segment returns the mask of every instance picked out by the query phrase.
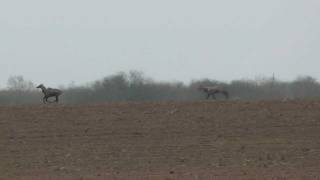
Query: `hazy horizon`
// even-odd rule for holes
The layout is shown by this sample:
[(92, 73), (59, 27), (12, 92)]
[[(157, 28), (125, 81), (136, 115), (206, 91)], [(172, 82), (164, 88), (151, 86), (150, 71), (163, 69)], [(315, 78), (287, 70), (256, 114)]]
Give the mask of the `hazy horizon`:
[(154, 1), (146, 0), (130, 1), (74, 0), (64, 1), (60, 0), (52, 1), (28, 0), (30, 1), (10, 1), (0, 2), (0, 88), (5, 87), (9, 76), (20, 75), (36, 84), (43, 83), (52, 86), (67, 85), (71, 83), (82, 84), (96, 80), (123, 71), (137, 70), (144, 72), (146, 76), (158, 81), (179, 81), (188, 82), (193, 79), (209, 78), (224, 81), (247, 78), (252, 79), (258, 77), (274, 75), (281, 80), (292, 80), (301, 75), (308, 75), (320, 79), (319, 61), (320, 33), (320, 22), (318, 18), (320, 14), (320, 2), (314, 0), (304, 1), (275, 0), (263, 1), (245, 0), (241, 1), (231, 0), (226, 1), (206, 0), (199, 1), (173, 0)]

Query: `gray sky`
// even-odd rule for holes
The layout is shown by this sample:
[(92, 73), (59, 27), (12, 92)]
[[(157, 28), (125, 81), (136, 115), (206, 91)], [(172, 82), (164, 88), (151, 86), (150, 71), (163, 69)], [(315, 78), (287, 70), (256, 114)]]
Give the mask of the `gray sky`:
[(300, 75), (310, 75), (318, 79), (320, 78), (320, 0), (184, 0), (53, 0), (7, 0), (0, 2), (0, 87), (5, 87), (8, 77), (12, 75), (22, 75), (36, 84), (43, 83), (51, 86), (66, 85), (73, 81), (80, 84), (92, 81), (122, 71), (139, 70), (156, 80), (174, 81), (178, 80), (188, 82), (192, 79), (207, 78), (229, 81), (233, 79), (254, 78), (260, 76), (271, 76), (273, 72), (279, 78), (283, 80), (291, 80)]

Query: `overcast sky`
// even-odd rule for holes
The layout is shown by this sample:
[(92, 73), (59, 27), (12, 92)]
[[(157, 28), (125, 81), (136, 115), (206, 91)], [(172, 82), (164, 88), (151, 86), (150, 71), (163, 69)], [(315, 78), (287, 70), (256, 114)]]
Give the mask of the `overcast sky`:
[(192, 79), (207, 78), (228, 81), (234, 79), (253, 78), (261, 76), (270, 76), (274, 73), (276, 77), (285, 80), (291, 80), (300, 75), (310, 75), (320, 80), (320, 0), (314, 0), (89, 0), (7, 0), (0, 2), (0, 88), (6, 87), (8, 77), (14, 75), (22, 75), (36, 84), (43, 83), (51, 86), (66, 85), (73, 81), (77, 84), (87, 83), (121, 71), (139, 70), (156, 80), (188, 82)]

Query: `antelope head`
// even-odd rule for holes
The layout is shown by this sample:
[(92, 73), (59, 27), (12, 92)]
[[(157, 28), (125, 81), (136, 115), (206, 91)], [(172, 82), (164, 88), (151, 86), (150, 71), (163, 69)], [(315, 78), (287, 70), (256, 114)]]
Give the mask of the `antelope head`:
[(35, 88), (41, 88), (45, 86), (42, 84), (39, 85)]

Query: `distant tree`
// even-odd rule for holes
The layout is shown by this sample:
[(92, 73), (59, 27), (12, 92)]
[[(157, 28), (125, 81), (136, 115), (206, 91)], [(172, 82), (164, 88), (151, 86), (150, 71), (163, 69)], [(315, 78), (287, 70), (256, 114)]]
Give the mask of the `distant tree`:
[(23, 78), (24, 77), (20, 75), (18, 76), (13, 76), (9, 77), (7, 82), (7, 86), (9, 90), (18, 91), (29, 91), (35, 88), (34, 84), (30, 81), (28, 81)]
[(127, 75), (129, 83), (132, 85), (140, 85), (153, 83), (153, 80), (151, 78), (147, 78), (144, 74), (143, 72), (139, 71), (130, 71), (128, 75)]
[[(198, 90), (198, 86), (222, 86), (227, 89), (230, 94), (230, 99), (247, 100), (265, 100), (288, 99), (302, 98), (303, 99), (320, 99), (320, 84), (315, 78), (308, 76), (301, 76), (291, 82), (280, 81), (273, 77), (259, 77), (253, 80), (249, 79), (234, 80), (229, 83), (219, 81), (212, 79), (206, 79), (194, 80), (189, 84), (185, 84), (181, 82), (157, 82), (146, 76), (141, 71), (130, 71), (117, 73), (85, 85), (79, 85), (72, 82), (63, 88), (64, 92), (62, 99), (64, 103), (70, 103), (74, 104), (81, 103), (93, 103), (116, 102), (136, 101), (140, 102), (153, 101), (184, 101), (203, 100), (206, 95)], [(30, 81), (24, 79), (23, 76), (13, 76), (8, 78), (7, 89), (0, 90), (0, 104), (20, 104), (41, 103), (42, 94), (34, 88), (34, 84)]]
[(316, 79), (310, 76), (301, 76), (291, 83), (291, 88), (295, 97), (300, 98), (306, 98), (319, 97), (320, 95), (320, 86)]

